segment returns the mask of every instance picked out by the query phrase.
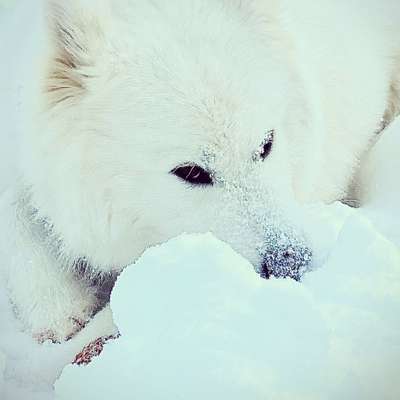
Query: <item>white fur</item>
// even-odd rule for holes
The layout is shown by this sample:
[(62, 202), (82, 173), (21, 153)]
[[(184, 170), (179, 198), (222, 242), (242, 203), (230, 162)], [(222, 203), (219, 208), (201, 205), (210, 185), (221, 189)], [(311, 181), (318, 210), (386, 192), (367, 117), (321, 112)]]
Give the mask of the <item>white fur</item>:
[[(305, 202), (328, 202), (343, 198), (360, 157), (366, 151), (385, 112), (397, 113), (398, 107), (400, 36), (399, 27), (400, 7), (395, 0), (381, 4), (371, 1), (355, 1), (219, 0), (157, 0), (150, 2), (130, 0), (72, 0), (43, 2), (43, 13), (48, 16), (46, 24), (39, 11), (34, 59), (24, 60), (29, 67), (24, 86), (21, 128), (17, 133), (21, 150), (17, 159), (21, 175), (14, 187), (17, 207), (27, 207), (27, 224), (47, 222), (45, 245), (35, 242), (22, 246), (27, 252), (31, 246), (33, 268), (16, 265), (10, 281), (13, 300), (32, 329), (43, 329), (44, 311), (49, 315), (49, 327), (64, 336), (71, 326), (59, 327), (66, 318), (91, 314), (95, 303), (81, 284), (72, 282), (68, 267), (72, 260), (85, 257), (97, 271), (119, 270), (139, 257), (146, 248), (165, 241), (183, 232), (212, 232), (257, 265), (261, 262), (260, 250), (270, 251), (269, 239), (276, 233), (289, 232), (289, 241), (303, 237), (304, 222), (297, 216), (309, 213)], [(184, 162), (195, 162), (213, 171), (217, 183), (212, 187), (190, 188), (168, 172)], [(265, 162), (252, 162), (252, 156), (271, 128), (276, 131), (272, 152)], [(47, 290), (36, 285), (55, 286), (55, 303), (73, 304), (64, 311), (50, 306), (38, 293)], [(55, 243), (59, 243), (56, 256), (50, 255)], [(25, 225), (24, 218), (17, 218), (17, 225)], [(39, 312), (28, 312), (30, 303)], [(75, 295), (79, 304), (67, 300)], [(38, 278), (44, 272), (49, 279)]]

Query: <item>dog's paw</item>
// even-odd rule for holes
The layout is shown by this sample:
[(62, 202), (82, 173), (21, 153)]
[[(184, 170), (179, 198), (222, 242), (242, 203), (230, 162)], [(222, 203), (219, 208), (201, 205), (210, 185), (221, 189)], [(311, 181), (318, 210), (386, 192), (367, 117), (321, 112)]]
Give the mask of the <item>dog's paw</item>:
[(42, 344), (46, 342), (50, 342), (55, 344), (70, 340), (71, 339), (86, 326), (89, 321), (89, 319), (84, 320), (80, 318), (70, 317), (63, 323), (58, 323), (56, 327), (46, 329), (33, 334), (33, 338), (40, 344)]
[(59, 297), (52, 302), (45, 301), (37, 302), (36, 307), (25, 314), (25, 318), (22, 319), (26, 326), (26, 330), (29, 331), (37, 342), (42, 343), (49, 341), (55, 343), (60, 343), (71, 339), (86, 326), (88, 322), (92, 317), (96, 309), (96, 299), (94, 295), (88, 291), (75, 293), (81, 295), (74, 298), (66, 297)]
[(56, 333), (50, 330), (46, 330), (41, 332), (35, 333), (32, 335), (34, 339), (37, 343), (42, 344), (48, 342), (50, 342), (54, 344), (56, 343), (60, 343), (58, 338), (57, 337)]

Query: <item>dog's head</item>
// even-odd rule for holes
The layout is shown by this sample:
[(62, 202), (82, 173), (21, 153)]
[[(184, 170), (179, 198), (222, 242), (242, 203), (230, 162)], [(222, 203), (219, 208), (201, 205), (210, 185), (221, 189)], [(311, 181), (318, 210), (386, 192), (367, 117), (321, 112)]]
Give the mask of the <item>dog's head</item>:
[(24, 147), (27, 179), (32, 188), (33, 201), (43, 216), (49, 219), (64, 242), (65, 250), (77, 257), (85, 257), (100, 268), (120, 268), (132, 262), (148, 247), (165, 241), (184, 232), (212, 232), (250, 260), (265, 278), (270, 275), (298, 277), (310, 264), (311, 251), (299, 222), (293, 217), (299, 214), (295, 200), (295, 192), (301, 181), (303, 142), (296, 139), (295, 131), (306, 131), (306, 103), (300, 98), (301, 86), (290, 66), (290, 47), (283, 34), (277, 35), (273, 0), (268, 11), (256, 9), (253, 2), (210, 0), (136, 2), (127, 0), (94, 2), (71, 0), (67, 6), (52, 2), (49, 11), (50, 35), (46, 63), (40, 66), (42, 87), (39, 116), (32, 134), (27, 135)]

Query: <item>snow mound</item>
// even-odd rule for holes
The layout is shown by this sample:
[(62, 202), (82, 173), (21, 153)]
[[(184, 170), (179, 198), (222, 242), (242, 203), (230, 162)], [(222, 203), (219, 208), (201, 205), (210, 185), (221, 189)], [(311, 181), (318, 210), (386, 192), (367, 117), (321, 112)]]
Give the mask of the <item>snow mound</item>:
[(249, 264), (226, 245), (207, 235), (185, 236), (148, 251), (136, 265), (126, 270), (120, 278), (113, 293), (111, 306), (122, 336), (119, 340), (107, 345), (102, 355), (85, 368), (67, 367), (56, 385), (56, 398), (60, 400), (75, 398), (78, 392), (80, 399), (116, 398), (120, 400), (136, 398), (145, 399), (266, 399), (400, 399), (400, 384), (397, 378), (400, 355), (400, 326), (397, 319), (400, 314), (400, 253), (397, 247), (377, 232), (368, 220), (357, 211), (347, 218), (327, 264), (319, 270), (308, 274), (302, 284), (289, 280), (261, 280)]

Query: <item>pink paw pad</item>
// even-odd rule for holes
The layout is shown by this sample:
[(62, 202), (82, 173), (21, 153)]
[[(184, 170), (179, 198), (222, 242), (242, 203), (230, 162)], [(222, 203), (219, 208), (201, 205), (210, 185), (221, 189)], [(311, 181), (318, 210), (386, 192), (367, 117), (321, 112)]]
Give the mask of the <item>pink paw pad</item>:
[(86, 365), (90, 363), (94, 357), (99, 356), (103, 349), (105, 344), (110, 340), (116, 339), (121, 335), (117, 334), (118, 335), (113, 335), (101, 337), (92, 342), (83, 348), (81, 352), (77, 354), (72, 364), (81, 365)]

